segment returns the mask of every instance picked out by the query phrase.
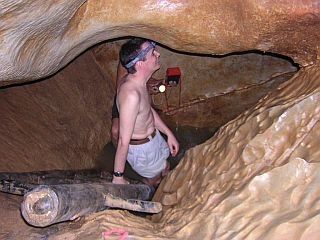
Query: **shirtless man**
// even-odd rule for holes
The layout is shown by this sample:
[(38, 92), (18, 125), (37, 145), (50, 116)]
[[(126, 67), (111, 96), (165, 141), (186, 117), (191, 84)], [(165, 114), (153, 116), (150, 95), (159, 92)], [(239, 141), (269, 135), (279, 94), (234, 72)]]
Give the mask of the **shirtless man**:
[[(120, 115), (120, 128), (114, 167), (113, 179), (112, 183), (123, 184), (129, 183), (123, 177), (126, 159), (135, 171), (143, 177), (143, 181), (147, 184), (157, 186), (163, 177), (168, 173), (170, 167), (167, 159), (171, 151), (172, 156), (176, 156), (179, 150), (179, 144), (171, 130), (166, 126), (157, 113), (151, 106), (151, 100), (147, 88), (147, 82), (154, 72), (160, 68), (159, 54), (155, 49), (155, 43), (145, 39), (133, 38), (123, 45), (120, 51), (120, 60), (122, 65), (127, 69), (128, 73), (121, 82), (118, 87), (117, 94), (117, 105)], [(160, 131), (167, 136), (167, 144), (159, 132)]]
[[(117, 148), (118, 139), (119, 135), (119, 114), (116, 102), (116, 95), (114, 98), (114, 102), (112, 108), (112, 117), (111, 136), (111, 140), (115, 148)], [(151, 77), (148, 81), (147, 84), (147, 88), (150, 95), (153, 94), (157, 94), (160, 92), (159, 88), (159, 84), (163, 84), (164, 80), (162, 79), (156, 79)], [(118, 87), (124, 79), (124, 78), (128, 73), (126, 69), (122, 66), (120, 62), (119, 61), (117, 69), (116, 82), (116, 89), (118, 89)]]

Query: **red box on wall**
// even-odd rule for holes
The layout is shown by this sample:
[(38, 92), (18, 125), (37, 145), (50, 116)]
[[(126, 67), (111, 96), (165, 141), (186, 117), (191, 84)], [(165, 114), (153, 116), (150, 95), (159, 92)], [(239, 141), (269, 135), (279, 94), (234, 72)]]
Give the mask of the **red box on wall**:
[(181, 77), (181, 72), (179, 67), (174, 67), (172, 68), (167, 68), (166, 75), (166, 84), (171, 85), (169, 86), (173, 86), (178, 85)]
[(166, 75), (169, 76), (181, 76), (181, 72), (179, 67), (176, 67), (172, 68), (167, 68), (167, 70)]

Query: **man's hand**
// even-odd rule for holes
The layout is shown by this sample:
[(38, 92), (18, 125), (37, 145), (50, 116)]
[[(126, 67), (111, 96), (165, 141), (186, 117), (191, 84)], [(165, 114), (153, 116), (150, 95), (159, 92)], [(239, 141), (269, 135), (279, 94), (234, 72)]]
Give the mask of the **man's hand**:
[(117, 184), (129, 184), (129, 182), (122, 177), (115, 177), (114, 175), (112, 182), (112, 183)]
[(167, 142), (172, 156), (175, 157), (179, 151), (179, 144), (177, 140), (174, 136), (175, 135), (170, 135), (169, 137), (168, 135), (168, 139)]

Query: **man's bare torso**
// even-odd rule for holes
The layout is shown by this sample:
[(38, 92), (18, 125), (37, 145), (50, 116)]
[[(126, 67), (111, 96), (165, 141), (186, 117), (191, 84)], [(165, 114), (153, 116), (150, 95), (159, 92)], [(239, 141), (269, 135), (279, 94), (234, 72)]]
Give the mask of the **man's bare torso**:
[[(117, 97), (117, 104), (119, 111), (124, 101), (128, 101), (127, 96), (132, 93), (138, 100), (138, 111), (135, 120), (134, 127), (131, 139), (142, 139), (148, 137), (154, 130), (154, 121), (153, 114), (151, 108), (151, 101), (150, 96), (148, 92), (146, 84), (142, 84), (134, 79), (130, 79), (126, 75), (123, 80), (120, 82)], [(120, 116), (121, 119), (121, 113)]]

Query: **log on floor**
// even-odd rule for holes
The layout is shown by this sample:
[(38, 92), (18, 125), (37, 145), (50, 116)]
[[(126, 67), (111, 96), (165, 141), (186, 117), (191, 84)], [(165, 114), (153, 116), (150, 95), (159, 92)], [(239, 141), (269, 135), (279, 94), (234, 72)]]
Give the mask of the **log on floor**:
[[(104, 184), (108, 182), (111, 182), (113, 177), (112, 174), (106, 171), (93, 169), (87, 169), (85, 170), (55, 170), (47, 171), (25, 172), (0, 172), (0, 191), (2, 192), (19, 195), (23, 195), (29, 191), (41, 185), (73, 184), (92, 183), (99, 183)], [(142, 183), (136, 180), (128, 179), (131, 184), (140, 184)]]
[[(148, 212), (157, 212), (161, 211), (161, 203), (155, 203), (144, 201), (149, 199), (152, 197), (154, 189), (148, 185), (140, 184), (126, 184), (124, 185), (108, 183), (102, 184), (85, 183), (83, 184), (69, 184), (45, 186), (45, 185), (40, 186), (25, 194), (23, 202), (21, 206), (21, 211), (24, 218), (28, 223), (34, 226), (44, 227), (52, 224), (69, 220), (73, 220), (78, 217), (103, 210), (107, 208), (109, 203), (113, 203), (112, 207), (127, 208), (125, 209)], [(117, 205), (117, 201), (113, 201), (118, 198), (119, 205)]]
[(3, 192), (18, 195), (23, 195), (30, 191), (36, 187), (36, 185), (24, 183), (20, 183), (16, 181), (12, 180), (0, 180), (0, 191)]
[[(75, 183), (94, 182), (98, 182), (99, 180), (111, 182), (112, 180), (112, 174), (106, 171), (93, 169), (87, 169), (83, 170), (56, 170), (46, 171), (24, 172), (0, 172), (0, 180), (15, 181), (21, 183), (25, 183), (39, 185), (70, 184)], [(129, 183), (138, 183), (136, 181)]]

